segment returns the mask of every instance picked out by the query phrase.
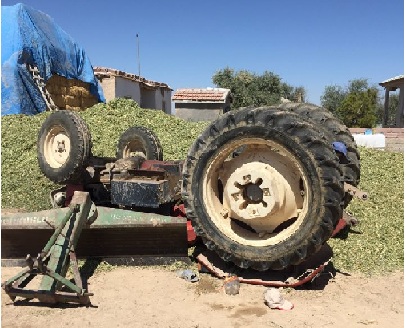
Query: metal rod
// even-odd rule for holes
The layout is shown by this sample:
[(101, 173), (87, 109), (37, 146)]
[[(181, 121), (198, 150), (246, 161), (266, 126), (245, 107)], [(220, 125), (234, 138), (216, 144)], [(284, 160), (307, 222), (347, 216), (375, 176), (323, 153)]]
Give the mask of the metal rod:
[(138, 74), (141, 78), (140, 63), (140, 52), (139, 37), (138, 33), (136, 34), (137, 44), (137, 55), (138, 59), (137, 57), (138, 61)]
[(57, 281), (59, 281), (60, 282), (71, 290), (75, 292), (79, 295), (83, 295), (85, 292), (85, 290), (76, 285), (69, 280), (65, 278), (57, 273), (47, 268), (46, 273), (46, 275), (48, 275)]
[(10, 285), (16, 281), (20, 279), (30, 272), (32, 270), (28, 267), (27, 267), (16, 275), (11, 278), (4, 283), (5, 286), (9, 286)]
[(42, 257), (45, 257), (48, 252), (49, 252), (51, 248), (55, 243), (56, 240), (68, 221), (69, 221), (72, 215), (77, 212), (78, 208), (78, 206), (73, 206), (75, 207), (70, 208), (66, 215), (63, 219), (61, 223), (57, 228), (49, 240), (44, 248), (40, 253)]
[(41, 302), (50, 303), (56, 303), (60, 302), (67, 303), (71, 302), (78, 303), (84, 305), (89, 305), (90, 301), (89, 296), (93, 296), (93, 293), (84, 293), (83, 295), (79, 295), (71, 293), (65, 292), (52, 292), (44, 290), (30, 290), (18, 288), (9, 288), (8, 294), (11, 298), (20, 297), (27, 299), (31, 299), (36, 298)]

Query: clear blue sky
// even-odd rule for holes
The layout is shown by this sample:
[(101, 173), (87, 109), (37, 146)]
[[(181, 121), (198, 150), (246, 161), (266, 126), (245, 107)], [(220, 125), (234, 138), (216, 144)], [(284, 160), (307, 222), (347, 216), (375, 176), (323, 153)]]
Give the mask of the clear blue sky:
[[(211, 78), (215, 72), (228, 66), (236, 70), (244, 69), (260, 74), (266, 70), (273, 72), (293, 86), (304, 86), (308, 93), (308, 101), (318, 104), (326, 85), (346, 85), (350, 79), (367, 78), (370, 84), (376, 85), (384, 80), (404, 73), (404, 0), (346, 0), (278, 1), (274, 0), (250, 1), (192, 1), (188, 0), (168, 1), (118, 1), (72, 0), (68, 1), (26, 0), (25, 4), (48, 14), (85, 49), (93, 65), (114, 68), (138, 74), (136, 34), (139, 33), (140, 49), (141, 75), (148, 79), (166, 83), (174, 89), (181, 88), (213, 86)], [(1, 5), (13, 5), (20, 1), (3, 0)]]

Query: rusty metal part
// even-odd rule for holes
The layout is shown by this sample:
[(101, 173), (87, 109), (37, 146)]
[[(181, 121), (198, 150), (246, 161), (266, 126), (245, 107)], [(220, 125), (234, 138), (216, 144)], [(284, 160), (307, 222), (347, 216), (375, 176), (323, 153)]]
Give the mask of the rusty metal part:
[[(74, 252), (82, 230), (85, 225), (89, 215), (92, 205), (89, 194), (82, 192), (75, 192), (70, 206), (43, 249), (38, 255), (35, 261), (28, 254), (26, 258), (26, 263), (27, 267), (18, 274), (6, 281), (3, 285), (4, 290), (10, 297), (14, 301), (16, 297), (22, 297), (26, 299), (31, 299), (36, 298), (45, 303), (72, 302), (86, 305), (90, 304), (89, 296), (93, 295), (84, 289), (80, 276), (76, 258)], [(32, 280), (37, 275), (43, 275), (38, 290), (30, 289), (24, 289)], [(68, 269), (71, 262), (75, 280), (75, 284), (65, 278)], [(70, 292), (62, 291), (61, 286), (65, 286)]]
[(143, 156), (132, 156), (134, 157), (129, 157), (121, 159), (118, 159), (115, 163), (115, 168), (121, 171), (126, 170), (137, 170), (145, 159)]
[(136, 156), (109, 162), (109, 158), (100, 158), (92, 159), (91, 164), (86, 170), (89, 174), (89, 180), (85, 183), (84, 188), (90, 192), (92, 199), (97, 205), (112, 204), (120, 206), (131, 207), (157, 208), (164, 204), (171, 202), (175, 202), (181, 198), (181, 189), (180, 184), (183, 161), (169, 161), (147, 160), (140, 156)]
[(352, 226), (356, 226), (359, 222), (357, 218), (356, 218), (352, 215), (345, 211), (343, 213), (343, 219), (347, 224), (348, 225)]
[(51, 204), (53, 208), (59, 208), (64, 207), (66, 200), (66, 186), (64, 186), (55, 190), (51, 191), (49, 196)]
[(335, 237), (338, 233), (348, 226), (347, 222), (342, 218), (341, 218), (337, 224), (333, 232), (332, 231), (332, 236), (330, 237)]
[[(243, 272), (238, 278), (240, 282), (254, 285), (260, 285), (268, 287), (288, 287), (295, 288), (312, 281), (320, 275), (331, 260), (332, 252), (328, 245), (326, 243), (322, 249), (311, 258), (290, 271), (289, 270), (279, 271), (267, 271), (262, 275), (266, 275), (266, 278), (257, 278), (245, 277)], [(208, 272), (221, 279), (225, 279), (232, 274), (221, 268), (221, 267), (225, 268), (224, 262), (220, 261), (218, 257), (211, 252), (205, 251), (204, 253), (200, 253), (196, 258), (199, 264), (205, 268)], [(260, 272), (255, 272), (254, 275), (260, 275)]]
[(338, 236), (343, 239), (347, 238), (347, 235), (343, 235), (342, 232), (346, 231), (346, 229), (347, 229), (358, 224), (358, 222), (357, 218), (356, 218), (347, 212), (345, 210), (343, 213), (343, 217), (339, 220), (332, 234), (331, 233), (331, 237), (336, 237)]
[(342, 239), (346, 239), (348, 236), (348, 232), (350, 227), (355, 226), (358, 224), (358, 220), (353, 216), (347, 212), (345, 211), (344, 210), (343, 215), (343, 216), (339, 221), (336, 226), (333, 232), (331, 237), (337, 237)]
[(364, 192), (356, 187), (353, 186), (345, 182), (344, 185), (344, 191), (349, 194), (362, 200), (367, 200), (368, 198), (368, 193)]

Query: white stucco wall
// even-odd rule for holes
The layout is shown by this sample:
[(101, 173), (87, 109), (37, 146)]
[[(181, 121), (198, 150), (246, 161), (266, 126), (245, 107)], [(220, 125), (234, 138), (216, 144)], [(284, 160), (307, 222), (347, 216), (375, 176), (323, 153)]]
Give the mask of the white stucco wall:
[(139, 85), (139, 83), (130, 80), (125, 78), (120, 77), (116, 76), (115, 79), (116, 83), (115, 88), (116, 92), (115, 97), (128, 98), (132, 99), (138, 103), (139, 104), (141, 104), (141, 93)]
[(161, 89), (161, 88), (155, 91), (155, 100), (156, 108), (161, 110), (168, 114), (171, 114), (171, 90)]
[(183, 108), (175, 108), (175, 116), (179, 117), (187, 121), (213, 121), (219, 117), (222, 113), (222, 110), (205, 109)]
[(106, 102), (107, 102), (115, 98), (115, 78), (113, 77), (109, 77), (111, 78), (103, 78), (102, 81), (99, 81), (103, 90), (104, 98), (105, 96)]
[(102, 89), (107, 102), (116, 98), (128, 98), (133, 100), (140, 104), (141, 98), (140, 89), (139, 84), (128, 79), (123, 78), (118, 76), (112, 76), (108, 78), (103, 78), (101, 82)]
[(141, 107), (145, 108), (161, 110), (168, 114), (171, 114), (171, 90), (167, 90), (162, 88), (159, 88), (155, 90), (142, 90), (141, 97), (142, 102)]
[(139, 83), (129, 79), (118, 76), (112, 76), (108, 78), (103, 78), (101, 82), (100, 82), (107, 102), (118, 97), (134, 99), (142, 108), (156, 109), (161, 110), (168, 114), (171, 114), (171, 90), (162, 88), (157, 88), (156, 90), (150, 89), (142, 89)]

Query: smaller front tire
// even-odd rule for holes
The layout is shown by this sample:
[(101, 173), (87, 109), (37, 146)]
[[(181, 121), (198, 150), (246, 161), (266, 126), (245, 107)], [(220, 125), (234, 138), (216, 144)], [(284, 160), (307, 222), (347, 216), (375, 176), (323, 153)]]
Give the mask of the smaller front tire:
[(117, 145), (117, 149), (116, 156), (119, 159), (137, 156), (141, 156), (148, 160), (163, 160), (163, 150), (158, 138), (154, 132), (144, 127), (139, 126), (135, 126), (129, 128), (121, 135)]
[(45, 176), (55, 183), (80, 183), (84, 175), (84, 170), (89, 160), (91, 153), (91, 139), (89, 129), (87, 125), (84, 121), (76, 112), (62, 110), (53, 113), (49, 115), (42, 125), (38, 135), (37, 154), (40, 169)]

